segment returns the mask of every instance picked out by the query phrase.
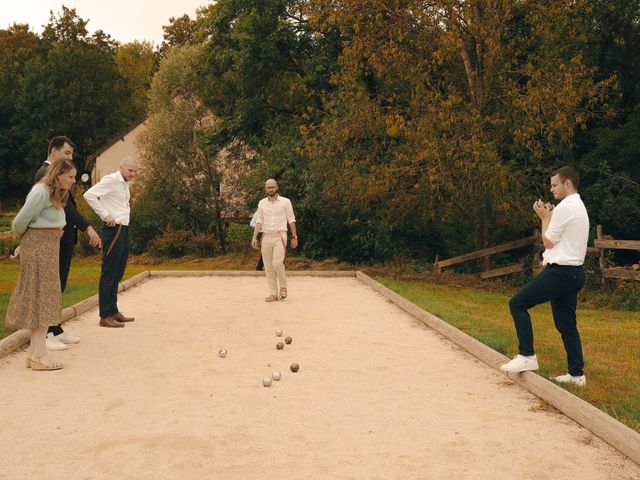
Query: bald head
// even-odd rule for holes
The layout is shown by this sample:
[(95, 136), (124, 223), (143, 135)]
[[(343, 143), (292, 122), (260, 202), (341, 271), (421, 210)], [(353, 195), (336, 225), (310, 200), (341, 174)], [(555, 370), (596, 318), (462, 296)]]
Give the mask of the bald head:
[(268, 179), (265, 184), (265, 190), (267, 194), (270, 198), (274, 198), (277, 194), (278, 188), (277, 182), (273, 179)]
[(131, 156), (127, 156), (123, 157), (120, 163), (120, 167), (127, 167), (137, 169), (137, 161)]
[(119, 170), (121, 174), (125, 181), (130, 181), (134, 178), (137, 173), (137, 163), (135, 159), (130, 156), (126, 156), (121, 160)]

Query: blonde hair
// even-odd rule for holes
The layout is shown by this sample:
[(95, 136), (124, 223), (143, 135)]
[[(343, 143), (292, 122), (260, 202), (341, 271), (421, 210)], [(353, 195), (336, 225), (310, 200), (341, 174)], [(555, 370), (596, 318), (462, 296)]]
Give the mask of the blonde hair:
[(59, 188), (57, 180), (59, 176), (64, 174), (71, 170), (77, 170), (74, 164), (69, 160), (62, 158), (52, 161), (39, 183), (43, 184), (50, 190), (50, 198), (52, 205), (56, 208), (61, 208), (65, 206), (70, 191)]

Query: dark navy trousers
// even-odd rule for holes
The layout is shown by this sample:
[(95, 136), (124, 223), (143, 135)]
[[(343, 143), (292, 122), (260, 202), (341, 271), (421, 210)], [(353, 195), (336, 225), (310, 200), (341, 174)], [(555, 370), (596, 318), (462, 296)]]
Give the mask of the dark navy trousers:
[(99, 312), (100, 318), (105, 318), (119, 312), (117, 305), (117, 301), (118, 285), (124, 274), (129, 254), (129, 231), (128, 226), (118, 225), (111, 227), (103, 225), (101, 232), (103, 245), (103, 255), (102, 266), (99, 284)]
[(585, 281), (585, 274), (582, 266), (567, 266), (550, 264), (515, 295), (510, 299), (509, 306), (515, 324), (519, 345), (519, 354), (529, 356), (534, 354), (534, 341), (531, 320), (528, 310), (536, 305), (550, 301), (555, 325), (561, 336), (567, 356), (568, 368), (568, 373), (574, 376), (583, 375), (584, 362), (580, 336), (577, 328), (576, 315), (577, 295), (584, 285)]

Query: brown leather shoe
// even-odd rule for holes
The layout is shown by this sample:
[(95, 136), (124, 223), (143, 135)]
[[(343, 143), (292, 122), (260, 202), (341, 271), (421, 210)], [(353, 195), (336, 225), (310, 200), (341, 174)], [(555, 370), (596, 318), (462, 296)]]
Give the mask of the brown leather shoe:
[(114, 318), (110, 316), (109, 317), (101, 318), (98, 326), (112, 328), (117, 328), (124, 327), (125, 325)]
[(136, 319), (133, 317), (128, 317), (124, 316), (121, 312), (119, 312), (115, 314), (111, 317), (118, 321), (124, 323), (128, 322), (132, 322)]

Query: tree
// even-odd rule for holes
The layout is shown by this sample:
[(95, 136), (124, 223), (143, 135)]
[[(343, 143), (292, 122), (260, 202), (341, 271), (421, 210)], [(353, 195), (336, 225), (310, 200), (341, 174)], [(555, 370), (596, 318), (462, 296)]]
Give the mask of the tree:
[(153, 74), (157, 67), (157, 63), (158, 59), (156, 54), (153, 50), (153, 45), (149, 42), (142, 42), (134, 41), (134, 42), (118, 46), (114, 59), (119, 72), (127, 81), (131, 92), (133, 106), (136, 116), (141, 116), (146, 114), (147, 96)]
[(310, 132), (307, 148), (317, 171), (340, 171), (343, 175), (324, 186), (327, 197), (346, 213), (349, 224), (375, 225), (379, 233), (425, 232), (436, 226), (446, 249), (453, 253), (488, 245), (507, 231), (516, 232), (532, 224), (527, 182), (547, 181), (545, 172), (560, 158), (569, 159), (574, 130), (596, 114), (611, 81), (595, 82), (580, 53), (584, 41), (571, 26), (581, 2), (450, 1), (389, 3), (376, 0), (339, 2), (317, 1), (309, 17), (319, 29), (338, 27), (347, 40), (340, 62), (341, 71), (334, 77), (339, 91), (326, 99), (326, 117)]
[[(613, 76), (617, 79), (616, 88), (608, 100), (612, 107), (612, 115), (591, 123), (588, 128), (576, 137), (577, 154), (580, 159), (584, 197), (598, 206), (592, 210), (592, 222), (602, 224), (606, 233), (618, 238), (640, 239), (640, 216), (638, 210), (640, 203), (640, 146), (637, 133), (640, 123), (640, 57), (637, 53), (640, 49), (640, 3), (636, 0), (617, 0), (613, 2), (604, 2), (600, 0), (592, 0), (587, 3), (589, 8), (580, 26), (587, 39), (585, 58), (588, 64), (598, 68), (596, 73), (600, 79)], [(639, 261), (637, 252), (615, 251), (615, 257), (623, 263)]]
[(65, 43), (86, 43), (88, 38), (88, 32), (87, 28), (88, 20), (84, 20), (78, 16), (75, 8), (69, 8), (62, 5), (62, 11), (56, 16), (51, 10), (49, 23), (45, 27), (42, 34), (43, 40), (50, 43), (60, 42)]
[(14, 126), (15, 136), (25, 138), (23, 157), (30, 171), (35, 169), (46, 156), (47, 140), (53, 136), (63, 134), (72, 138), (77, 145), (77, 154), (80, 158), (97, 149), (114, 133), (130, 123), (135, 117), (129, 101), (130, 93), (125, 82), (118, 72), (112, 57), (105, 53), (84, 45), (72, 45), (58, 43), (51, 47), (43, 59), (34, 58), (26, 62), (21, 93), (17, 105), (16, 122)]
[(22, 185), (29, 178), (33, 178), (32, 171), (30, 177), (25, 173), (24, 160), (20, 155), (20, 141), (12, 135), (12, 127), (16, 119), (16, 106), (17, 92), (19, 92), (24, 66), (30, 58), (34, 58), (42, 56), (44, 52), (39, 38), (35, 33), (31, 32), (27, 24), (14, 24), (6, 30), (0, 30), (0, 165), (0, 191), (5, 195), (12, 195), (21, 196), (23, 192)]
[[(295, 202), (298, 221), (304, 223), (307, 213), (304, 200), (308, 187), (307, 176), (310, 165), (302, 151), (304, 126), (313, 122), (320, 114), (323, 93), (333, 89), (330, 79), (338, 68), (337, 58), (340, 50), (339, 34), (333, 30), (323, 35), (312, 30), (305, 12), (307, 2), (299, 0), (280, 1), (222, 0), (200, 12), (200, 20), (206, 40), (206, 70), (210, 79), (207, 85), (205, 100), (220, 120), (219, 137), (228, 142), (239, 140), (248, 145), (257, 154), (252, 159), (252, 172), (247, 181), (248, 209), (254, 209), (263, 191), (265, 179), (272, 177), (278, 179), (280, 191)], [(314, 232), (310, 229), (304, 238), (313, 238)]]
[(7, 105), (11, 106), (7, 120), (7, 139), (9, 151), (5, 154), (16, 168), (11, 173), (13, 194), (22, 196), (32, 183), (34, 172), (46, 156), (46, 145), (53, 135), (68, 135), (77, 145), (76, 154), (81, 168), (83, 157), (98, 148), (115, 133), (129, 124), (136, 117), (128, 84), (117, 70), (113, 54), (114, 42), (102, 31), (88, 37), (86, 28), (87, 22), (76, 15), (75, 10), (64, 8), (58, 18), (53, 15), (43, 34), (44, 39), (34, 38), (25, 25), (6, 36), (7, 49), (14, 49), (4, 58), (12, 64), (2, 75), (7, 81)]
[(169, 24), (162, 27), (163, 31), (163, 41), (160, 47), (160, 55), (163, 56), (171, 47), (189, 45), (196, 43), (196, 39), (199, 29), (199, 25), (197, 21), (193, 20), (186, 14), (180, 17), (170, 17)]
[(202, 100), (202, 94), (209, 79), (199, 73), (204, 51), (202, 45), (177, 47), (171, 50), (163, 60), (153, 79), (149, 97), (149, 119), (146, 132), (142, 135), (141, 144), (145, 160), (143, 179), (144, 190), (136, 203), (136, 209), (143, 212), (160, 197), (164, 205), (172, 205), (170, 213), (166, 208), (154, 212), (155, 222), (147, 225), (147, 234), (150, 238), (167, 228), (185, 228), (197, 233), (214, 233), (223, 251), (225, 247), (226, 218), (236, 215), (244, 200), (242, 178), (246, 171), (246, 149), (239, 141), (229, 145), (215, 143), (219, 121)]

